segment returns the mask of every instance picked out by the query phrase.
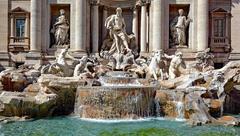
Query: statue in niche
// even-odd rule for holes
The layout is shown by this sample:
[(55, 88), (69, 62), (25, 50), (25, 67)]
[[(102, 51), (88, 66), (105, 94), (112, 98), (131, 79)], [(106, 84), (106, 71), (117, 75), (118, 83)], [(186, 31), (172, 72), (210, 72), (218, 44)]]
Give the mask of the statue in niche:
[[(137, 57), (137, 50), (136, 52), (135, 47), (132, 43), (134, 42), (135, 44), (135, 36), (133, 35), (127, 35), (126, 30), (126, 26), (125, 21), (122, 15), (122, 10), (121, 8), (117, 8), (116, 10), (116, 14), (110, 16), (106, 19), (105, 24), (106, 28), (110, 31), (109, 32), (108, 38), (103, 41), (103, 44), (100, 53), (100, 57), (105, 58), (103, 59), (109, 60), (110, 63), (114, 63), (112, 65), (112, 69), (124, 69), (125, 66), (127, 66), (126, 62), (129, 62), (130, 58), (135, 58), (136, 55)], [(129, 48), (131, 47), (132, 49)]]
[(175, 17), (171, 23), (170, 24), (170, 38), (171, 36), (170, 41), (172, 46), (178, 45), (176, 46), (179, 47), (184, 47), (188, 46), (185, 44), (187, 44), (186, 39), (186, 32), (187, 34), (186, 30), (189, 24), (192, 21), (189, 17), (188, 20), (186, 16), (184, 16), (184, 11), (183, 9), (179, 9), (178, 12), (179, 12), (179, 16)]
[(107, 28), (110, 32), (109, 33), (111, 38), (114, 39), (114, 45), (113, 43), (111, 50), (110, 48), (110, 52), (114, 52), (112, 51), (115, 50), (118, 52), (116, 53), (120, 53), (125, 49), (129, 51), (128, 39), (128, 35), (126, 33), (126, 26), (124, 18), (122, 16), (122, 10), (121, 8), (117, 8), (116, 11), (116, 15), (112, 15), (106, 19), (106, 23), (105, 24)]
[(65, 14), (65, 10), (63, 9), (60, 10), (60, 15), (56, 20), (56, 21), (53, 25), (53, 27), (51, 31), (54, 35), (55, 39), (55, 43), (54, 46), (59, 47), (66, 45), (70, 44), (69, 43), (69, 22), (66, 17)]

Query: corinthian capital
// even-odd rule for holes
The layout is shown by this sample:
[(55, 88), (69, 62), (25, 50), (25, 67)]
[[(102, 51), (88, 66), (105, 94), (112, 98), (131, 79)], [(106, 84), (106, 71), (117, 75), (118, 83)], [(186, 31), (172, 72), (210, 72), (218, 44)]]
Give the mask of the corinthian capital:
[(150, 0), (137, 0), (136, 3), (137, 6), (142, 6), (146, 5), (150, 3)]
[(95, 5), (99, 5), (100, 4), (100, 0), (90, 0), (90, 4)]

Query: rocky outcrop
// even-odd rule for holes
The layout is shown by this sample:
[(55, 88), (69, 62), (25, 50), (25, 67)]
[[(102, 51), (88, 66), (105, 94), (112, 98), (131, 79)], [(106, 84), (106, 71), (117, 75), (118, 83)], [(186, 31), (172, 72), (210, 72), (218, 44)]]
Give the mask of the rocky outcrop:
[(2, 85), (4, 90), (6, 91), (21, 92), (30, 84), (37, 82), (38, 77), (40, 76), (40, 72), (39, 71), (32, 68), (27, 67), (23, 67), (19, 69), (17, 69), (11, 68), (1, 72), (0, 75), (0, 81)]
[(232, 116), (221, 116), (223, 117), (219, 118), (218, 119), (216, 122), (216, 124), (228, 126), (240, 126), (240, 120)]
[(55, 115), (67, 115), (73, 112), (74, 108), (76, 88), (80, 85), (84, 85), (87, 83), (84, 81), (82, 81), (76, 78), (64, 78), (51, 75), (43, 75), (39, 78), (38, 83), (31, 84), (25, 88), (23, 92), (9, 92), (3, 91), (0, 95), (0, 116), (16, 116), (23, 117), (21, 116), (38, 117), (43, 117)]
[[(201, 95), (205, 93), (206, 89), (205, 88), (197, 87), (193, 87), (191, 88), (186, 89), (170, 90), (158, 90), (155, 99), (159, 102), (161, 107), (160, 109), (161, 115), (170, 118), (182, 119), (186, 119), (193, 125), (197, 125), (209, 123), (214, 121), (214, 118), (210, 115), (208, 106), (205, 103)], [(178, 107), (181, 106), (181, 102), (183, 104), (182, 107)]]

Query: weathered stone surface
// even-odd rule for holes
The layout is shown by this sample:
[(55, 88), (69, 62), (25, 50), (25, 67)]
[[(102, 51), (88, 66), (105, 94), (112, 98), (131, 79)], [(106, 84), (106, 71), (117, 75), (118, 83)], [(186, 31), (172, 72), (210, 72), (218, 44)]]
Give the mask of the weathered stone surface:
[(205, 93), (203, 92), (193, 92), (186, 95), (185, 100), (185, 110), (187, 113), (189, 117), (189, 118), (188, 122), (192, 125), (200, 125), (210, 123), (214, 121), (214, 119), (209, 113), (209, 109), (205, 104), (202, 98), (201, 99), (201, 94)]
[(223, 116), (221, 115), (223, 111), (222, 112), (223, 108), (223, 104), (220, 100), (216, 99), (212, 99), (214, 100), (211, 100), (209, 108), (209, 113), (214, 117), (218, 117)]
[(31, 68), (26, 67), (22, 67), (18, 69), (11, 68), (1, 72), (0, 75), (0, 80), (3, 86), (3, 89), (7, 91), (10, 91), (21, 92), (30, 84), (37, 81), (37, 79), (40, 75), (40, 72)]
[(217, 120), (217, 123), (222, 125), (229, 126), (239, 126), (240, 124), (240, 120), (232, 116), (224, 116), (220, 118)]
[(38, 83), (43, 87), (47, 86), (48, 88), (52, 87), (69, 88), (76, 88), (80, 85), (81, 86), (83, 86), (87, 84), (87, 81), (83, 80), (82, 80), (78, 77), (62, 77), (56, 76), (49, 74), (50, 75), (46, 74), (43, 74), (40, 78), (39, 76)]
[(17, 116), (42, 117), (56, 115), (67, 115), (74, 111), (75, 95), (76, 89), (79, 85), (82, 86), (86, 84), (86, 81), (82, 81), (77, 78), (66, 78), (58, 77), (51, 75), (44, 75), (39, 78), (39, 82), (30, 85), (24, 89), (24, 92), (7, 92), (5, 91), (0, 94), (0, 115), (5, 116)]

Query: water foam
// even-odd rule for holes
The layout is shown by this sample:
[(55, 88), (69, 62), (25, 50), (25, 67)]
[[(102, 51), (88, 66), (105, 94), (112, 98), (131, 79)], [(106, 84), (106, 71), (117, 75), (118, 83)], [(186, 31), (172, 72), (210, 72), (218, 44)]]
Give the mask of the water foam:
[(174, 120), (179, 121), (185, 121), (186, 119), (184, 117), (184, 106), (183, 102), (179, 101), (178, 101), (174, 103), (176, 104), (176, 110), (177, 114), (178, 114), (176, 119)]
[(154, 120), (154, 118), (147, 118), (133, 119), (115, 119), (111, 120), (99, 119), (83, 118), (79, 118), (80, 120), (85, 121), (91, 122), (104, 123), (123, 123), (138, 122), (145, 122)]

